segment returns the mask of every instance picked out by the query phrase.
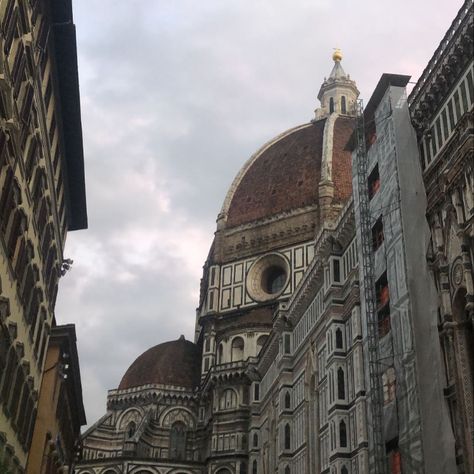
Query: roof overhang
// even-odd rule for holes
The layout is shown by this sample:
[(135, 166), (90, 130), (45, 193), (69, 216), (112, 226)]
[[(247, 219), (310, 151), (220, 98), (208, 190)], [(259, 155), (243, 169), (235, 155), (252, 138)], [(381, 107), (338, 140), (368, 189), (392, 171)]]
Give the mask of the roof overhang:
[(54, 49), (54, 57), (58, 79), (60, 105), (64, 142), (65, 161), (68, 216), (68, 230), (87, 229), (87, 217), (83, 145), (78, 72), (77, 57), (76, 32), (73, 21), (71, 0), (51, 0), (52, 30)]
[(407, 75), (394, 74), (390, 73), (384, 73), (379, 80), (375, 89), (364, 110), (364, 115), (366, 122), (368, 118), (372, 118), (374, 114), (376, 109), (384, 96), (386, 91), (390, 86), (399, 87), (406, 87), (411, 77)]
[(80, 426), (87, 424), (83, 402), (82, 388), (78, 353), (77, 351), (75, 325), (73, 324), (66, 324), (64, 325), (54, 326), (51, 330), (51, 334), (49, 344), (50, 347), (56, 345), (60, 347), (68, 356), (68, 362), (71, 372), (71, 377), (67, 377), (67, 382), (74, 397), (74, 406), (71, 411), (77, 415)]

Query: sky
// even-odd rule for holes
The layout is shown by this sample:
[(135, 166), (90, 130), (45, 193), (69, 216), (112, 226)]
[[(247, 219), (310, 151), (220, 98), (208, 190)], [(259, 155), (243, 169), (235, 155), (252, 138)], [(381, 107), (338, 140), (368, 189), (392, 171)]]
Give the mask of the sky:
[(215, 221), (228, 188), (241, 166), (261, 145), (284, 130), (311, 120), (318, 105), (317, 96), (322, 80), (331, 73), (333, 48), (342, 48), (344, 70), (356, 81), (365, 103), (383, 72), (411, 75), (416, 82), (463, 3), (459, 0), (358, 0), (73, 0), (77, 39), (89, 229), (68, 233), (65, 256), (74, 260), (71, 270), (61, 279), (56, 314), (58, 324), (76, 323), (85, 411), (90, 426), (105, 413), (107, 390), (116, 388), (129, 365), (149, 347), (183, 335), (192, 341), (201, 273), (215, 230)]

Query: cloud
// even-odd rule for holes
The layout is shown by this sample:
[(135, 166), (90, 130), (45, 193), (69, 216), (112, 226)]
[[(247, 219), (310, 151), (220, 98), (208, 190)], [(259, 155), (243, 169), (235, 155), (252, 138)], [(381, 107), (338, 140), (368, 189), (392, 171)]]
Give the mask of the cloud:
[(105, 411), (106, 390), (117, 386), (124, 372), (137, 356), (149, 347), (182, 334), (192, 340), (201, 272), (215, 229), (215, 220), (232, 179), (246, 159), (264, 142), (287, 128), (310, 120), (317, 105), (316, 98), (321, 82), (330, 73), (332, 48), (341, 47), (344, 54), (343, 67), (357, 82), (361, 95), (366, 101), (383, 71), (410, 74), (417, 79), (462, 3), (422, 0), (418, 2), (299, 0), (201, 0), (157, 1), (75, 0), (74, 5), (78, 41), (89, 229), (68, 234), (65, 256), (75, 259), (72, 270), (62, 279), (56, 313), (59, 323), (76, 322), (86, 410), (89, 424), (97, 420)]

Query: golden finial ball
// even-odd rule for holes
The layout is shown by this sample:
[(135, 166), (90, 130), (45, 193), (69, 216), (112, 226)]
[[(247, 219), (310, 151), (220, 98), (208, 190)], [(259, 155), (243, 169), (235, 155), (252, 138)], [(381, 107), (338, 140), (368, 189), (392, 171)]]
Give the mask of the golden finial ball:
[(342, 53), (340, 49), (338, 48), (336, 48), (332, 56), (332, 59), (335, 61), (341, 61), (342, 59)]

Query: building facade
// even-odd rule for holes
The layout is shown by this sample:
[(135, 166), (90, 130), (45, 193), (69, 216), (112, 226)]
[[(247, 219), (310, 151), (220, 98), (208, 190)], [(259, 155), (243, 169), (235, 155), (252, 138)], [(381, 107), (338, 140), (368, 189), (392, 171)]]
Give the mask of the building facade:
[(31, 474), (58, 474), (70, 471), (74, 464), (79, 453), (80, 427), (86, 423), (82, 397), (82, 390), (74, 324), (55, 326), (51, 329), (38, 402), (37, 414), (30, 451), (25, 472)]
[(439, 297), (437, 303), (439, 337), (443, 351), (446, 376), (445, 387), (445, 396), (449, 404), (451, 420), (456, 439), (457, 455), (460, 472), (472, 472), (474, 468), (474, 290), (473, 280), (474, 248), (474, 82), (473, 39), (474, 33), (472, 1), (466, 1), (443, 39), (409, 98), (413, 124), (416, 130), (427, 200), (426, 214), (431, 233), (431, 243), (427, 254)]
[(288, 303), (282, 303), (277, 311), (271, 335), (256, 366), (257, 375), (253, 384), (252, 415), (249, 437), (249, 473), (275, 472), (279, 473), (368, 472), (368, 428), (366, 422), (366, 402), (358, 273), (358, 251), (355, 239), (354, 208), (351, 200), (335, 223), (327, 224), (320, 230), (315, 240), (315, 256), (309, 270)]
[[(107, 413), (83, 435), (83, 457), (75, 472), (79, 474), (366, 474), (444, 474), (467, 473), (469, 451), (466, 447), (470, 412), (466, 393), (471, 379), (460, 370), (469, 369), (472, 332), (471, 294), (472, 290), (472, 234), (472, 198), (472, 144), (472, 98), (467, 65), (457, 68), (469, 104), (459, 122), (454, 154), (444, 176), (452, 184), (453, 196), (447, 202), (455, 217), (466, 219), (450, 233), (463, 241), (454, 246), (459, 291), (452, 293), (461, 319), (444, 326), (438, 309), (439, 291), (446, 301), (448, 288), (430, 278), (437, 264), (430, 241), (433, 230), (424, 218), (432, 200), (443, 199), (441, 192), (431, 194), (426, 166), (420, 164), (418, 146), (426, 137), (415, 132), (417, 90), (428, 83), (424, 75), (408, 101), (405, 88), (410, 77), (384, 73), (363, 112), (355, 83), (342, 69), (340, 51), (334, 52), (334, 67), (318, 93), (321, 106), (310, 123), (288, 130), (267, 143), (245, 163), (229, 189), (217, 221), (217, 229), (203, 272), (194, 344), (183, 339), (151, 347), (130, 366), (118, 388), (108, 393)], [(454, 38), (468, 23), (472, 29), (471, 1), (466, 3), (448, 34)], [(451, 364), (445, 372), (443, 359)], [(428, 118), (423, 105), (421, 118)]]
[(87, 227), (75, 34), (70, 1), (39, 1), (1, 0), (0, 5), (0, 280), (0, 451), (3, 462), (12, 473), (24, 471), (32, 438), (48, 338), (54, 324), (54, 309), (59, 279), (64, 268), (63, 250), (67, 231)]

